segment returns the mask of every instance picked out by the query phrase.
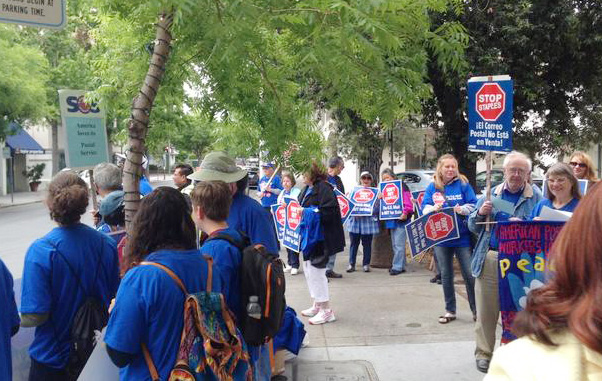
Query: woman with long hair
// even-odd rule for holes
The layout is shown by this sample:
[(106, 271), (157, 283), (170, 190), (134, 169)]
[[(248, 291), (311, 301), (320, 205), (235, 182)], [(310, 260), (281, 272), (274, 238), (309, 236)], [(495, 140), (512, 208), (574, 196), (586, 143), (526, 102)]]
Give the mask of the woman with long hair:
[(300, 206), (307, 208), (318, 209), (324, 240), (316, 243), (308, 254), (304, 253), (304, 262), (303, 269), (313, 303), (311, 307), (301, 312), (302, 316), (310, 317), (309, 324), (322, 324), (335, 321), (335, 316), (330, 306), (328, 283), (326, 276), (326, 265), (331, 255), (335, 255), (344, 250), (345, 240), (339, 206), (332, 187), (326, 180), (327, 176), (324, 170), (314, 162), (309, 170), (303, 175), (306, 186), (299, 195)]
[(541, 219), (539, 216), (543, 208), (546, 207), (556, 210), (569, 212), (573, 212), (581, 198), (581, 193), (577, 178), (573, 174), (571, 169), (566, 163), (556, 163), (546, 172), (546, 182), (548, 193), (546, 198), (538, 202), (531, 214), (531, 219)]
[(23, 273), (21, 307), (22, 318), (21, 325), (27, 327), (36, 327), (35, 338), (29, 349), (31, 360), (29, 380), (73, 380), (77, 378), (85, 363), (69, 361), (73, 345), (71, 338), (71, 331), (77, 312), (89, 298), (94, 298), (107, 310), (111, 300), (115, 295), (119, 282), (119, 273), (117, 252), (115, 244), (111, 238), (80, 222), (81, 217), (86, 211), (89, 196), (87, 184), (74, 172), (66, 171), (57, 174), (50, 183), (46, 202), (51, 219), (58, 225), (43, 237), (33, 242), (26, 254)]
[(596, 169), (590, 156), (584, 152), (580, 151), (575, 151), (571, 156), (569, 162), (574, 174), (577, 179), (584, 179), (594, 183), (598, 181), (598, 179), (595, 173)]
[(477, 199), (474, 191), (468, 182), (467, 178), (459, 172), (457, 159), (452, 154), (445, 154), (438, 159), (434, 180), (426, 189), (422, 205), (424, 214), (439, 211), (444, 208), (452, 207), (457, 216), (458, 228), (460, 234), (459, 238), (439, 243), (434, 249), (440, 269), (445, 302), (446, 313), (438, 318), (439, 323), (445, 324), (456, 319), (456, 301), (455, 296), (453, 258), (455, 254), (460, 266), (461, 272), (465, 282), (470, 307), (475, 321), (476, 321), (476, 310), (474, 286), (475, 282), (471, 272), (471, 239), (467, 224), (467, 217), (474, 209)]
[(517, 313), (512, 330), (520, 338), (495, 351), (486, 380), (602, 380), (602, 301), (602, 235), (599, 228), (602, 224), (602, 187), (596, 186), (579, 204), (572, 217), (561, 230), (550, 251), (546, 267), (550, 270), (550, 279), (545, 285), (528, 293), (525, 311)]
[[(196, 293), (206, 289), (210, 263), (197, 251), (195, 226), (188, 211), (188, 205), (183, 195), (176, 188), (159, 187), (143, 198), (129, 230), (130, 237), (125, 248), (125, 275), (121, 282), (109, 320), (105, 340), (111, 360), (120, 368), (120, 379), (125, 380), (149, 379), (150, 375), (141, 344), (146, 346), (151, 359), (161, 379), (168, 379), (171, 370), (175, 364), (183, 326), (183, 309), (186, 296), (170, 276), (162, 269), (142, 262), (153, 262), (168, 268), (180, 279), (189, 293)], [(221, 276), (214, 267), (212, 291), (221, 292)]]

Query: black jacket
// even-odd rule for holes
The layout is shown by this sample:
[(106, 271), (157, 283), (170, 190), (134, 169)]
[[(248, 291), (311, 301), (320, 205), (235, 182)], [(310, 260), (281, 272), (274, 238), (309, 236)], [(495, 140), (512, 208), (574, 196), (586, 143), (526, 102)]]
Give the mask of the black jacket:
[[(308, 187), (305, 187), (301, 192), (298, 198), (303, 207), (316, 206), (319, 210), (321, 224), (324, 230), (324, 244), (328, 255), (333, 255), (344, 250), (345, 244), (345, 239), (340, 210), (339, 205), (334, 193), (333, 187), (325, 181), (319, 181), (314, 184), (311, 194), (307, 195)], [(312, 257), (314, 253), (309, 255)]]

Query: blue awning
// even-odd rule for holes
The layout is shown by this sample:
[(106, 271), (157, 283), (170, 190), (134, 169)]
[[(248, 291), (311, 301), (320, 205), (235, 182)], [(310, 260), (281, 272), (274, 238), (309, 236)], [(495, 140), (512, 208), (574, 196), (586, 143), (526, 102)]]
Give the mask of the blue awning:
[(6, 135), (6, 145), (12, 149), (15, 153), (30, 154), (42, 154), (46, 152), (24, 129), (15, 122), (11, 122), (9, 125), (9, 131), (16, 132), (14, 135)]

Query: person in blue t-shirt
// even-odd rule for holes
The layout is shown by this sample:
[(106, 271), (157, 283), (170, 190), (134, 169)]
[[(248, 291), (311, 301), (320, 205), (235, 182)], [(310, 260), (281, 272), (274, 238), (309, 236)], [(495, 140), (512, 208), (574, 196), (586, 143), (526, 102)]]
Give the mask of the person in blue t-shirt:
[[(200, 165), (200, 169), (188, 177), (192, 180), (203, 182), (220, 180), (228, 184), (232, 197), (232, 201), (226, 222), (230, 229), (244, 233), (250, 240), (252, 244), (261, 244), (266, 247), (267, 251), (278, 256), (278, 242), (271, 215), (255, 200), (245, 194), (248, 180), (247, 171), (238, 167), (235, 161), (224, 152), (214, 151), (206, 155)], [(260, 381), (269, 381), (271, 377), (271, 371), (268, 347), (265, 345), (259, 348), (249, 348), (252, 359), (255, 363), (255, 380)]]
[(15, 301), (15, 297), (13, 289), (13, 278), (3, 262), (0, 259), (0, 305), (2, 309), (0, 313), (0, 380), (12, 380), (11, 345), (11, 337), (15, 335), (19, 329), (20, 320)]
[(541, 220), (540, 214), (543, 208), (546, 207), (556, 210), (570, 212), (572, 213), (577, 206), (581, 197), (580, 189), (578, 181), (574, 175), (572, 170), (566, 163), (556, 163), (546, 172), (546, 180), (548, 192), (547, 198), (539, 201), (532, 212), (530, 218), (536, 220)]
[(444, 208), (453, 207), (457, 217), (459, 238), (440, 243), (434, 248), (441, 273), (446, 313), (438, 318), (439, 323), (445, 324), (456, 319), (456, 301), (455, 297), (453, 259), (454, 253), (458, 260), (465, 283), (470, 307), (473, 315), (473, 320), (476, 320), (476, 310), (474, 284), (474, 278), (470, 272), (471, 256), (471, 234), (467, 226), (467, 216), (474, 210), (477, 199), (474, 191), (468, 182), (467, 178), (458, 172), (458, 163), (455, 157), (449, 153), (439, 157), (433, 182), (426, 188), (422, 206), (424, 214), (438, 211)]
[(228, 306), (235, 314), (238, 323), (244, 320), (245, 302), (240, 300), (240, 268), (242, 261), (242, 254), (236, 246), (224, 239), (211, 239), (218, 234), (230, 236), (235, 241), (243, 243), (243, 238), (239, 232), (229, 227), (226, 222), (232, 199), (228, 185), (222, 181), (210, 181), (197, 184), (191, 194), (191, 199), (193, 208), (192, 216), (197, 228), (207, 234), (208, 238), (201, 247), (201, 254), (212, 256), (214, 265), (221, 270), (224, 281), (223, 293)]
[(115, 242), (109, 237), (80, 222), (81, 215), (85, 212), (88, 205), (88, 189), (85, 182), (73, 172), (67, 171), (56, 175), (50, 183), (46, 202), (52, 219), (59, 225), (30, 246), (26, 254), (22, 280), (22, 294), (21, 301), (22, 327), (36, 327), (35, 338), (29, 349), (31, 359), (30, 380), (62, 380), (72, 376), (73, 370), (67, 366), (72, 345), (70, 337), (72, 325), (75, 315), (87, 297), (96, 297), (107, 309), (119, 286), (119, 269)]
[[(113, 363), (120, 368), (120, 380), (150, 380), (150, 374), (142, 349), (142, 344), (146, 345), (161, 380), (166, 380), (175, 365), (183, 327), (184, 304), (186, 296), (171, 277), (163, 270), (143, 262), (155, 262), (168, 268), (180, 278), (189, 294), (206, 290), (209, 267), (209, 263), (196, 248), (196, 229), (190, 216), (185, 198), (177, 189), (160, 186), (143, 199), (132, 223), (130, 238), (127, 242), (125, 264), (126, 272), (120, 286), (111, 312), (105, 338), (108, 353)], [(223, 283), (219, 269), (213, 269), (212, 291), (221, 292)]]
[[(280, 175), (274, 175), (275, 168), (274, 167), (274, 163), (268, 162), (261, 166), (264, 172), (264, 176), (259, 180), (258, 186), (260, 190), (258, 193), (260, 198), (261, 204), (264, 208), (269, 208), (271, 205), (276, 204), (278, 196), (282, 191), (283, 187), (281, 181)], [(272, 180), (270, 183), (270, 178)]]

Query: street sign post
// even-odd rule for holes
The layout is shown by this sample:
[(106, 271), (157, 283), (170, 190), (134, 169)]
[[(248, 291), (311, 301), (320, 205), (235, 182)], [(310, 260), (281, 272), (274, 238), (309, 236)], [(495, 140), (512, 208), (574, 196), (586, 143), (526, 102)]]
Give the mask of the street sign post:
[(66, 0), (0, 0), (0, 22), (7, 23), (13, 23), (23, 25), (43, 28), (60, 29), (65, 27), (67, 22), (66, 13)]

